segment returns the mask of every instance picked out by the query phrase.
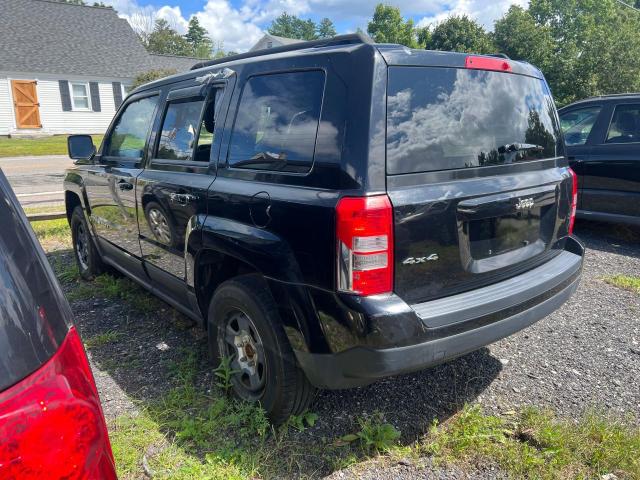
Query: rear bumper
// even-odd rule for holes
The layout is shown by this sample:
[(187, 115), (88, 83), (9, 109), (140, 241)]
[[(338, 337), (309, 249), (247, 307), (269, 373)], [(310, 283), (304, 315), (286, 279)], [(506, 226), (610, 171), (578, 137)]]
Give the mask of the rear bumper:
[(584, 249), (576, 239), (570, 239), (566, 251), (545, 264), (524, 274), (491, 286), (444, 299), (411, 306), (416, 315), (425, 326), (425, 332), (434, 339), (415, 344), (392, 348), (378, 349), (359, 346), (334, 354), (318, 354), (296, 351), (297, 357), (310, 382), (321, 388), (338, 389), (365, 385), (384, 377), (410, 372), (430, 367), (478, 349), (510, 335), (529, 326), (553, 312), (569, 299), (578, 286), (582, 268)]

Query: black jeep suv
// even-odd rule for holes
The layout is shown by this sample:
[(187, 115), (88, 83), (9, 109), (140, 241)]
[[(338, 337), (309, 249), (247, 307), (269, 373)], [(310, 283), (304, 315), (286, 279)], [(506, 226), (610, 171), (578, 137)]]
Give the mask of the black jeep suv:
[(207, 328), (213, 359), (230, 358), (234, 389), (241, 398), (260, 402), (275, 422), (306, 409), (318, 388), (345, 388), (368, 384), (379, 378), (425, 368), (482, 347), (536, 322), (562, 305), (578, 286), (584, 249), (571, 235), (576, 199), (576, 178), (567, 165), (556, 109), (541, 71), (527, 64), (496, 57), (412, 50), (396, 45), (377, 45), (355, 34), (205, 62), (190, 72), (149, 83), (135, 90), (122, 104), (97, 153), (88, 136), (69, 137), (70, 155), (83, 163), (65, 174), (66, 206), (80, 271), (85, 278), (97, 274), (105, 263), (128, 275)]
[(578, 176), (578, 185), (579, 191), (577, 213), (578, 218), (582, 218), (640, 226), (640, 94), (619, 94), (585, 99), (562, 108), (559, 112), (562, 129), (565, 137), (567, 154), (571, 166)]

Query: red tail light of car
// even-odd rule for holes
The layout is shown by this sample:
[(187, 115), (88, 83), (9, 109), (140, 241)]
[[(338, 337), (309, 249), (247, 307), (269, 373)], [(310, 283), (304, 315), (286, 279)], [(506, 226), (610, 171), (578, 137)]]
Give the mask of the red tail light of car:
[(74, 327), (71, 327), (64, 341), (54, 355), (36, 371), (18, 383), (0, 393), (0, 478), (21, 480), (38, 479), (95, 479), (108, 480), (116, 478), (114, 463), (100, 402), (88, 361), (81, 340)]
[(578, 178), (576, 173), (570, 168), (569, 169), (572, 179), (572, 193), (571, 202), (569, 223), (568, 230), (569, 234), (573, 233), (577, 208), (578, 198)]
[(338, 288), (341, 291), (365, 296), (392, 292), (393, 287), (393, 223), (392, 206), (387, 195), (366, 197), (344, 197), (338, 203), (336, 209), (336, 222), (338, 266)]

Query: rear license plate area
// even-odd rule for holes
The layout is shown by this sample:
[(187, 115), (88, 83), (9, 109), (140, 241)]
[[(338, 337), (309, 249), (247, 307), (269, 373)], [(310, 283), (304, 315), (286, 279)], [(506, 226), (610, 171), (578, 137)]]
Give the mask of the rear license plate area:
[(477, 260), (488, 258), (526, 247), (541, 240), (545, 241), (545, 236), (541, 229), (542, 219), (550, 206), (543, 206), (498, 217), (471, 220), (467, 224), (467, 231), (471, 257)]

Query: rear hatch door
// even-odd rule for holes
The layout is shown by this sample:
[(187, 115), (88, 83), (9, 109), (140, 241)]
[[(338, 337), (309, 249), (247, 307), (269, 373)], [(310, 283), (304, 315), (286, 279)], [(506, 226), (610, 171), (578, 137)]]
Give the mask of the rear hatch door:
[(561, 251), (567, 231), (571, 194), (571, 181), (566, 162), (554, 104), (545, 80), (530, 75), (508, 72), (465, 68), (463, 63), (461, 67), (439, 66), (390, 66), (388, 70), (387, 125), (387, 188), (394, 210), (395, 232), (394, 291), (409, 303), (416, 303), (470, 290), (511, 277), (542, 264)]

